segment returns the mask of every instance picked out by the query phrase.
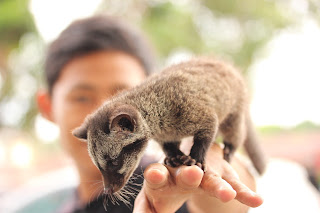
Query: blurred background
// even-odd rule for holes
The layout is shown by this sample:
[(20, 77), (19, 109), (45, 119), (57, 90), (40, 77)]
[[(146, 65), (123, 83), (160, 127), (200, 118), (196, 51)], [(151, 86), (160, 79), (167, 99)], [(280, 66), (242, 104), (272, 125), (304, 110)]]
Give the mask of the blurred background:
[(158, 56), (160, 67), (183, 60), (195, 54), (213, 54), (232, 62), (243, 71), (246, 76), (252, 92), (251, 114), (259, 131), (264, 148), (270, 156), (285, 158), (298, 162), (308, 170), (312, 181), (316, 187), (320, 180), (320, 4), (318, 0), (151, 0), (81, 0), (0, 0), (0, 178), (0, 198), (5, 195), (33, 182), (35, 177), (56, 177), (59, 182), (59, 172), (64, 171), (71, 175), (70, 183), (77, 179), (72, 172), (72, 163), (61, 151), (58, 141), (59, 131), (56, 126), (40, 116), (36, 108), (35, 95), (38, 89), (44, 87), (43, 74), (43, 61), (47, 45), (73, 20), (96, 14), (106, 14), (119, 16), (136, 25), (141, 27), (154, 46)]

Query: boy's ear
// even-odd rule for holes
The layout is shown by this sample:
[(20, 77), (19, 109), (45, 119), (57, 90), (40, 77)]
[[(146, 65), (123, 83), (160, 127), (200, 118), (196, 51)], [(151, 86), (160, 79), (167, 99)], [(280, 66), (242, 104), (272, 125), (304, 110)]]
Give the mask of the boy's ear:
[(86, 124), (85, 123), (83, 124), (79, 127), (73, 130), (72, 133), (73, 135), (82, 141), (85, 142), (87, 141), (87, 135), (88, 129)]
[(43, 117), (52, 122), (53, 122), (52, 111), (52, 107), (51, 98), (48, 92), (49, 91), (43, 90), (39, 90), (36, 97), (37, 99), (37, 105), (40, 112)]

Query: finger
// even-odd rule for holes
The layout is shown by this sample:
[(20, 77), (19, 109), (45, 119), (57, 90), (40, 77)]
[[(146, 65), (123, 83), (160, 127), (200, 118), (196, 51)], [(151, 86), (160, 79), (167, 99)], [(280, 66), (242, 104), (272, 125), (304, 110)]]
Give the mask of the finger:
[(178, 169), (175, 174), (176, 176), (176, 183), (179, 188), (184, 191), (188, 191), (198, 189), (198, 188), (200, 185), (204, 174), (203, 170), (199, 168), (200, 167), (193, 165), (195, 166), (183, 166)]
[(263, 202), (263, 200), (258, 194), (254, 192), (245, 185), (238, 179), (227, 179), (228, 182), (236, 192), (236, 196), (235, 199), (236, 199), (242, 203), (251, 207), (256, 207), (260, 206)]
[(237, 193), (236, 198), (236, 199), (242, 203), (251, 207), (255, 207), (259, 206), (263, 203), (263, 199), (256, 193), (254, 192), (248, 187), (244, 184), (242, 182), (239, 178), (238, 174), (235, 171), (230, 165), (230, 167), (226, 166), (225, 169), (224, 174), (222, 178), (226, 180), (232, 187), (236, 192)]
[(149, 203), (147, 198), (146, 198), (144, 190), (141, 190), (139, 194), (138, 195), (135, 200), (134, 205), (133, 213), (150, 213), (154, 212), (151, 207)]
[(153, 190), (158, 190), (168, 185), (168, 181), (169, 173), (166, 167), (163, 165), (159, 163), (156, 163), (149, 165), (146, 169), (144, 173), (145, 183), (147, 188)]
[[(155, 210), (152, 212), (163, 212), (165, 213), (170, 212), (174, 212), (185, 202), (188, 195), (182, 196), (182, 195), (177, 188), (175, 184), (175, 176), (171, 176), (172, 173), (168, 171), (167, 167), (161, 164), (153, 164), (147, 168), (144, 174), (145, 176), (145, 180), (143, 188), (151, 210)], [(173, 172), (177, 170), (176, 168)]]
[(218, 175), (213, 173), (210, 173), (206, 172), (202, 180), (201, 184), (202, 188), (205, 192), (210, 193), (208, 194), (217, 198), (223, 202), (227, 202), (233, 200), (236, 196), (236, 191), (232, 188), (230, 184), (224, 180)]

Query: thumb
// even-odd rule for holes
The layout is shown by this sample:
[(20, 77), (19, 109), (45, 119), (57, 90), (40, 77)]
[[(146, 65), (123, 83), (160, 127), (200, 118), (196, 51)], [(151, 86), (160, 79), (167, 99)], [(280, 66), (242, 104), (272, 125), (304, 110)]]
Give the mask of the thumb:
[(148, 191), (156, 191), (158, 194), (158, 190), (168, 186), (168, 178), (170, 174), (165, 166), (159, 163), (155, 163), (150, 165), (145, 169), (144, 176), (145, 180), (144, 185)]
[(133, 213), (156, 213), (151, 207), (145, 194), (144, 190), (142, 189), (138, 195), (135, 200), (134, 205)]

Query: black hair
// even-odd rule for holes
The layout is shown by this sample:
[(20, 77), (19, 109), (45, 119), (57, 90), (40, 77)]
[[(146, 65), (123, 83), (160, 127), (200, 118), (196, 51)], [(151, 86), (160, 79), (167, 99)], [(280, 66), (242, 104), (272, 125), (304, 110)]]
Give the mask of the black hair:
[(76, 57), (97, 51), (121, 51), (135, 57), (142, 65), (147, 75), (151, 73), (154, 65), (154, 58), (153, 52), (147, 41), (143, 35), (135, 29), (125, 23), (117, 18), (99, 15), (75, 21), (68, 26), (59, 36), (56, 40), (52, 42), (48, 49), (45, 61), (45, 75), (50, 94), (52, 93), (52, 89), (55, 83), (58, 79), (62, 69), (69, 61)]

